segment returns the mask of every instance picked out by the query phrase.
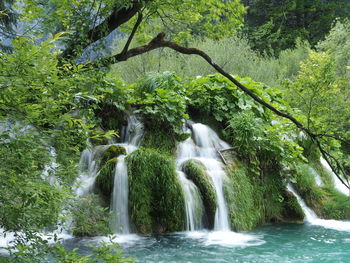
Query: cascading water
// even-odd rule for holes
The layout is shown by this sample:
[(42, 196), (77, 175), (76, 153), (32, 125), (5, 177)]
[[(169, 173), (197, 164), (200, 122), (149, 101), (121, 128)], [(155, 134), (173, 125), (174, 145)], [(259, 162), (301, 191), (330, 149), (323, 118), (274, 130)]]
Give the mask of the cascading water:
[(94, 147), (93, 149), (86, 149), (82, 152), (79, 164), (79, 176), (76, 181), (75, 186), (75, 192), (78, 197), (82, 197), (86, 195), (92, 191), (95, 180), (98, 174), (99, 165), (103, 152), (111, 145), (102, 145)]
[(130, 228), (128, 210), (128, 180), (127, 167), (125, 161), (125, 156), (123, 155), (118, 157), (118, 161), (115, 170), (114, 180), (114, 184), (111, 203), (111, 211), (113, 215), (111, 222), (111, 227), (114, 232), (117, 233), (127, 234), (130, 233)]
[[(141, 122), (134, 116), (129, 116), (128, 120), (128, 124), (122, 135), (123, 143), (96, 146), (92, 149), (86, 149), (82, 152), (79, 165), (80, 169), (80, 175), (77, 180), (75, 190), (77, 196), (82, 197), (88, 194), (92, 191), (96, 178), (99, 173), (101, 159), (104, 153), (111, 145), (118, 145), (124, 147), (127, 154), (129, 154), (137, 149), (142, 136), (143, 126)], [(125, 155), (120, 155), (118, 159), (115, 169), (113, 191), (111, 201), (111, 228), (114, 232), (124, 234), (130, 233), (130, 228), (128, 212), (128, 186), (127, 167), (125, 161)]]
[[(111, 222), (111, 228), (115, 233), (126, 234), (130, 234), (130, 227), (128, 209), (128, 175), (127, 166), (125, 162), (125, 155), (120, 155), (118, 159), (115, 170), (114, 181), (111, 203), (111, 211), (112, 215)], [(142, 136), (143, 126), (141, 122), (134, 116), (130, 116), (128, 120), (128, 125), (123, 136), (124, 140), (124, 143), (118, 145), (125, 147), (127, 154), (129, 154), (138, 148), (139, 143)]]
[[(206, 167), (208, 175), (211, 177), (216, 193), (218, 204), (217, 210), (215, 215), (214, 230), (219, 231), (230, 231), (228, 219), (228, 211), (223, 192), (223, 181), (226, 175), (221, 163), (218, 159), (218, 150), (229, 148), (230, 146), (219, 138), (216, 133), (207, 126), (199, 123), (195, 123), (191, 125), (194, 139), (189, 138), (180, 144), (178, 150), (178, 167), (187, 160), (192, 159), (199, 160)], [(187, 218), (193, 217), (194, 206), (199, 204), (194, 203), (192, 207), (188, 208), (186, 205), (186, 210)], [(191, 228), (189, 230), (197, 230)], [(188, 181), (193, 184), (191, 181), (187, 180)], [(184, 190), (185, 186), (183, 186)]]
[(332, 170), (327, 161), (322, 157), (321, 156), (320, 161), (321, 163), (325, 169), (329, 171), (332, 176), (334, 184), (335, 189), (342, 193), (346, 195), (348, 195), (350, 194), (350, 190), (342, 183)]
[(202, 221), (202, 217), (204, 210), (203, 204), (201, 199), (200, 194), (198, 189), (192, 181), (187, 179), (184, 173), (180, 171), (177, 171), (179, 176), (180, 182), (182, 186), (184, 194), (185, 203), (186, 219), (186, 231), (190, 231), (199, 230), (203, 228)]
[(342, 231), (349, 231), (350, 233), (350, 222), (348, 221), (328, 220), (319, 218), (314, 211), (307, 206), (304, 201), (295, 190), (292, 185), (288, 182), (287, 188), (297, 199), (305, 215), (305, 218), (307, 222), (313, 225), (316, 225), (331, 229)]

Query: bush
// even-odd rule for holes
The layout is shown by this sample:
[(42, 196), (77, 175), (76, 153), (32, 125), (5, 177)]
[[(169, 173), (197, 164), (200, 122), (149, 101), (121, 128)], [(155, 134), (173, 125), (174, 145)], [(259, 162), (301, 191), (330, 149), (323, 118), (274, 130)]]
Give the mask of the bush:
[(104, 208), (100, 206), (101, 201), (97, 195), (92, 195), (92, 194), (84, 198), (79, 199), (73, 208), (72, 212), (73, 218), (73, 234), (76, 236), (82, 237), (86, 236), (90, 237), (97, 236), (101, 236), (111, 234), (109, 227), (109, 216), (108, 209)]

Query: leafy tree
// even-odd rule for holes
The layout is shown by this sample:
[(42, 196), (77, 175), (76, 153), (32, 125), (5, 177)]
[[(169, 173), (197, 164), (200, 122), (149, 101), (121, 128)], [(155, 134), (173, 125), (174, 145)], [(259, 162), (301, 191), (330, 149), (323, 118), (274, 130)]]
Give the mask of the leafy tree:
[(248, 2), (249, 6), (246, 18), (247, 22), (246, 31), (254, 47), (259, 50), (278, 54), (282, 50), (296, 46), (294, 41), (298, 38), (304, 40), (308, 40), (312, 46), (316, 45), (321, 40), (322, 40), (329, 31), (333, 23), (336, 18), (345, 18), (349, 16), (350, 12), (350, 3), (346, 0), (334, 0), (330, 1), (314, 0), (285, 0), (279, 1), (257, 0)]
[(7, 38), (13, 38), (13, 33), (12, 28), (16, 23), (17, 19), (17, 15), (13, 9), (12, 7), (14, 3), (14, 0), (4, 0), (0, 2), (0, 49), (4, 50), (5, 51), (9, 51), (12, 49), (8, 46), (3, 44), (2, 41)]

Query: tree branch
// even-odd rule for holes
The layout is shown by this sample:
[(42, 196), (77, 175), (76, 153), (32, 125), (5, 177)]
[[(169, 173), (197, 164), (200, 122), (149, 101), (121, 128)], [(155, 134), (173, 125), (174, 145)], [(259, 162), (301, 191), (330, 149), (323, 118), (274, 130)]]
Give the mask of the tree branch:
[[(131, 5), (125, 7), (119, 8), (121, 7), (116, 6), (112, 12), (103, 22), (89, 30), (86, 34), (86, 40), (83, 47), (80, 47), (83, 49), (87, 47), (91, 44), (99, 40), (104, 38), (117, 28), (128, 21), (136, 14), (141, 10), (145, 3), (153, 1), (154, 0), (134, 0)], [(63, 53), (61, 57), (64, 58), (71, 58), (75, 56), (74, 51), (81, 45), (80, 40), (73, 40), (68, 46)]]
[(214, 69), (227, 78), (240, 89), (254, 100), (267, 108), (279, 116), (287, 119), (294, 123), (297, 127), (306, 133), (317, 145), (323, 157), (328, 163), (335, 174), (342, 183), (350, 190), (349, 184), (346, 184), (330, 160), (330, 158), (335, 162), (338, 169), (340, 171), (345, 175), (346, 174), (337, 159), (333, 157), (326, 151), (324, 149), (316, 134), (307, 128), (292, 116), (279, 110), (259, 97), (238, 81), (231, 75), (225, 71), (218, 65), (214, 62), (212, 58), (204, 52), (195, 48), (187, 48), (170, 41), (165, 40), (165, 33), (160, 33), (154, 38), (148, 44), (131, 49), (126, 52), (117, 54), (100, 60), (91, 64), (94, 66), (100, 65), (105, 66), (121, 61), (125, 61), (130, 58), (150, 51), (162, 47), (167, 47), (183, 54), (190, 55), (198, 55), (207, 61)]
[(138, 17), (136, 22), (128, 39), (121, 53), (126, 54), (128, 50), (132, 40), (138, 28), (142, 21), (143, 17), (142, 13), (140, 10), (138, 13)]

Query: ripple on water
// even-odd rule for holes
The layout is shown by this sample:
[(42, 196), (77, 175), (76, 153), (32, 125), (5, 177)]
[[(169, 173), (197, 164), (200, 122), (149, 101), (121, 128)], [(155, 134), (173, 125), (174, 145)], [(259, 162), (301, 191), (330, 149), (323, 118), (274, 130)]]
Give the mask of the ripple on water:
[(263, 237), (254, 235), (238, 233), (230, 231), (217, 231), (213, 232), (189, 232), (185, 234), (189, 238), (202, 240), (205, 246), (216, 245), (231, 247), (240, 247), (253, 246), (257, 246), (261, 245), (265, 243), (265, 241), (261, 239)]

